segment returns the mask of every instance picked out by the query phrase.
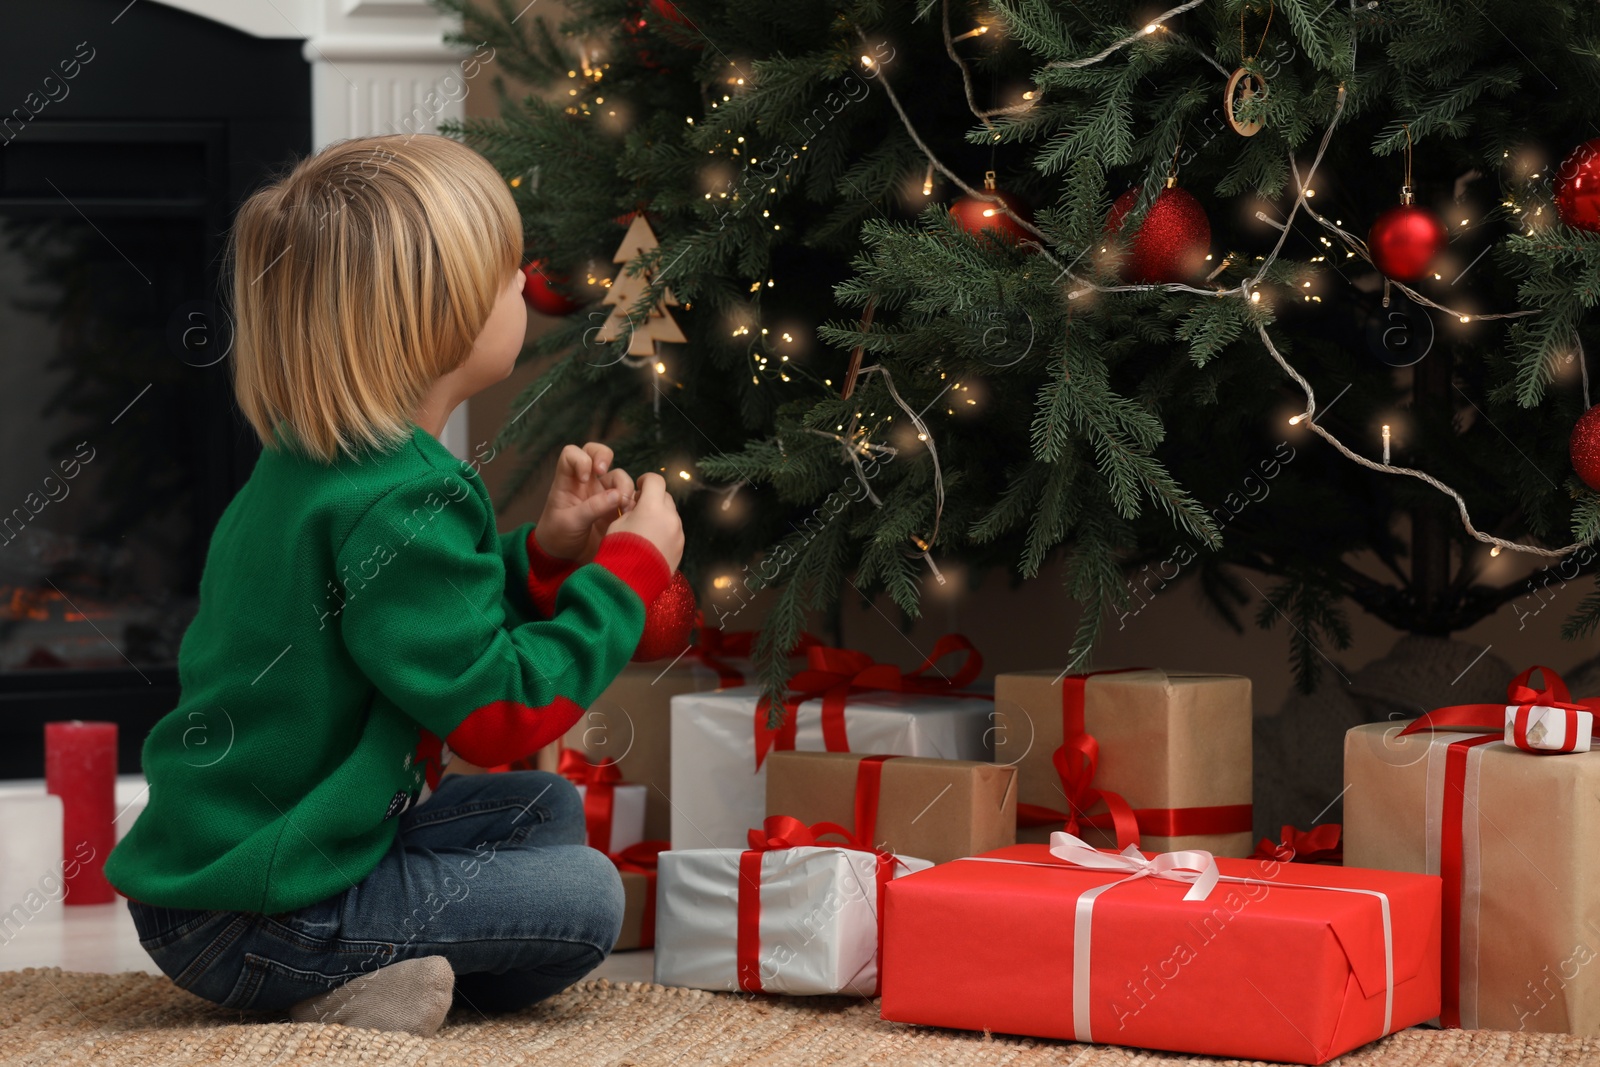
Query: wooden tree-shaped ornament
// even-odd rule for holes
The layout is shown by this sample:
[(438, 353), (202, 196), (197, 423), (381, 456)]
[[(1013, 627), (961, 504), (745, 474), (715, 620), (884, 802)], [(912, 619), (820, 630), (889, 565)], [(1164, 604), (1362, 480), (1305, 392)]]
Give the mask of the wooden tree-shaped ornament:
[(658, 247), (658, 241), (642, 213), (636, 213), (612, 261), (623, 265), (613, 280), (603, 301), (612, 311), (596, 336), (601, 343), (628, 337), (628, 356), (654, 358), (657, 354), (657, 342), (686, 342), (686, 338), (668, 309), (680, 305), (669, 289), (663, 289), (660, 297), (641, 321), (631, 314), (632, 308), (647, 291), (654, 273), (653, 269), (631, 273), (626, 266), (640, 255)]

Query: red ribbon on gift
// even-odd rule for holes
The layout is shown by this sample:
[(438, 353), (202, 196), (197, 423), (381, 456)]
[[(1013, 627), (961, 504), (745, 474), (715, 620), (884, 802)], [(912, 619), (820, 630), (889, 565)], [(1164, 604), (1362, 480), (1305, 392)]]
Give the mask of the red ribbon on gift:
[(1558, 749), (1536, 745), (1529, 740), (1529, 733), (1535, 708), (1531, 706), (1519, 706), (1514, 714), (1512, 725), (1513, 745), (1520, 749), (1538, 754), (1550, 754), (1569, 753), (1576, 750), (1579, 730), (1579, 715), (1592, 710), (1570, 707), (1548, 709), (1561, 712), (1564, 717), (1563, 743)]
[[(1474, 704), (1450, 706), (1428, 712), (1403, 729), (1398, 737), (1426, 731), (1478, 733), (1485, 735), (1450, 743), (1446, 756), (1440, 839), (1440, 874), (1443, 880), (1442, 925), (1442, 1000), (1440, 1020), (1444, 1027), (1460, 1028), (1460, 949), (1462, 914), (1464, 789), (1469, 750), (1504, 738), (1505, 705), (1516, 704), (1519, 712), (1536, 705), (1566, 709), (1595, 710), (1600, 707), (1600, 697), (1573, 702), (1565, 681), (1551, 668), (1536, 664), (1519, 674), (1508, 684), (1506, 704)], [(1542, 675), (1544, 689), (1534, 689), (1530, 682), (1535, 671)]]
[[(749, 659), (753, 653), (754, 640), (760, 631), (728, 631), (706, 627), (703, 621), (703, 614), (696, 613), (697, 636), (688, 653), (689, 657), (697, 660), (719, 675), (719, 687), (727, 688), (745, 685), (744, 673), (725, 659)], [(822, 642), (812, 634), (802, 631), (795, 646), (787, 655), (792, 656), (805, 654), (813, 647), (822, 647)]]
[(698, 632), (696, 641), (689, 651), (689, 655), (717, 673), (719, 677), (719, 686), (724, 688), (744, 685), (743, 673), (722, 658), (749, 658), (753, 648), (754, 631), (731, 632), (702, 627)]
[[(761, 828), (751, 828), (748, 833), (749, 849), (740, 854), (737, 909), (736, 971), (740, 990), (764, 993), (760, 972), (759, 957), (760, 880), (762, 857), (766, 852), (804, 846), (833, 847), (872, 853), (876, 856), (876, 918), (878, 930), (877, 971), (873, 995), (877, 994), (882, 972), (881, 960), (884, 892), (900, 859), (889, 853), (874, 849), (839, 824), (824, 821), (809, 825), (789, 816), (767, 816)], [(828, 836), (840, 837), (841, 843), (819, 840)]]
[(1306, 831), (1301, 831), (1290, 825), (1283, 826), (1281, 840), (1275, 843), (1266, 838), (1261, 839), (1250, 859), (1273, 860), (1279, 862), (1300, 862), (1309, 863), (1321, 861), (1342, 862), (1342, 824), (1323, 824)]
[(892, 755), (881, 754), (865, 756), (858, 765), (854, 804), (855, 836), (860, 840), (870, 845), (875, 839), (876, 823), (881, 793), (881, 780), (884, 761), (899, 757)]
[[(1537, 705), (1570, 711), (1600, 711), (1600, 696), (1573, 701), (1566, 683), (1553, 669), (1537, 664), (1521, 673), (1508, 684), (1506, 704), (1469, 704), (1444, 707), (1427, 713), (1412, 722), (1397, 736), (1402, 736), (1425, 731), (1490, 732), (1503, 736), (1505, 707), (1516, 704), (1519, 715)], [(1545, 689), (1533, 689), (1530, 678), (1536, 672), (1541, 674)]]
[(561, 750), (557, 770), (560, 775), (574, 784), (585, 788), (584, 807), (588, 845), (603, 852), (609, 852), (612, 834), (615, 792), (615, 786), (624, 780), (616, 762), (607, 756), (597, 763), (593, 762), (580, 750), (568, 748)]
[[(755, 754), (757, 770), (770, 750), (794, 750), (798, 707), (807, 701), (821, 697), (824, 746), (828, 752), (849, 752), (844, 710), (849, 696), (871, 690), (940, 695), (993, 700), (992, 694), (959, 692), (978, 677), (984, 659), (969, 639), (957, 633), (941, 636), (923, 663), (907, 674), (892, 664), (874, 662), (866, 653), (818, 645), (807, 649), (808, 667), (795, 673), (788, 682), (782, 720), (777, 728), (768, 727), (769, 697), (764, 695), (758, 700), (754, 718)], [(967, 653), (962, 665), (953, 675), (925, 676), (940, 658), (955, 652)]]
[(641, 920), (639, 948), (651, 948), (654, 942), (657, 870), (659, 853), (670, 849), (670, 842), (663, 840), (640, 841), (608, 857), (620, 872), (643, 874), (646, 879), (647, 890)]
[[(1081, 836), (1084, 826), (1115, 830), (1117, 850), (1140, 843), (1140, 827), (1131, 805), (1117, 792), (1095, 788), (1093, 782), (1098, 766), (1098, 741), (1086, 731), (1084, 714), (1087, 680), (1095, 675), (1124, 673), (1148, 668), (1124, 668), (1067, 675), (1062, 679), (1063, 744), (1052, 753), (1052, 761), (1060, 779), (1068, 810), (1063, 813), (1041, 805), (1018, 803), (1018, 826), (1036, 826), (1064, 822), (1064, 831), (1076, 837)], [(1087, 811), (1103, 800), (1108, 811), (1089, 817)]]
[(422, 728), (419, 732), (419, 740), (414, 759), (423, 764), (425, 779), (430, 790), (437, 788), (442, 777), (442, 741), (436, 734)]
[[(1090, 677), (1151, 669), (1136, 666), (1066, 675), (1062, 681), (1063, 744), (1051, 755), (1069, 808), (1065, 813), (1043, 805), (1024, 803), (1017, 804), (1018, 827), (1063, 824), (1065, 832), (1080, 837), (1083, 827), (1114, 830), (1117, 850), (1140, 844), (1141, 834), (1168, 837), (1250, 832), (1253, 808), (1250, 804), (1164, 808), (1134, 809), (1118, 792), (1098, 789), (1092, 784), (1098, 768), (1098, 741), (1085, 730), (1086, 685)], [(1102, 800), (1108, 811), (1091, 816), (1086, 813)]]

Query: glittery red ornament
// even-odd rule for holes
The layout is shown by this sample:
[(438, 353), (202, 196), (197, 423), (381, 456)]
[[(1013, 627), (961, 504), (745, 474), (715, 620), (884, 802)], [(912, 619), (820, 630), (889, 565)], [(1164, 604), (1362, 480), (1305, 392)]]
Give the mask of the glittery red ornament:
[[(1140, 284), (1189, 282), (1202, 274), (1210, 240), (1209, 222), (1200, 202), (1185, 190), (1171, 186), (1161, 190), (1133, 239), (1120, 269), (1120, 276), (1128, 282)], [(1114, 203), (1105, 228), (1107, 234), (1120, 232), (1125, 218), (1139, 199), (1140, 187), (1135, 186), (1122, 194)]]
[(1557, 212), (1562, 222), (1571, 227), (1600, 233), (1600, 137), (1578, 146), (1561, 165), (1556, 176), (1555, 196)]
[(1592, 489), (1600, 490), (1600, 404), (1588, 410), (1579, 418), (1572, 431), (1569, 447), (1572, 466), (1582, 481)]
[(655, 13), (668, 20), (686, 27), (692, 25), (689, 19), (682, 14), (671, 0), (650, 0), (650, 7)]
[(677, 656), (688, 647), (695, 623), (697, 608), (694, 591), (681, 572), (675, 572), (668, 586), (647, 609), (643, 635), (631, 660), (638, 662), (644, 662)]
[(525, 278), (523, 294), (529, 305), (543, 314), (553, 316), (567, 316), (584, 306), (555, 287), (565, 285), (567, 278), (561, 275), (554, 275), (544, 270), (548, 263), (542, 259), (536, 259), (522, 268)]
[(1382, 213), (1374, 222), (1369, 233), (1368, 244), (1374, 264), (1386, 277), (1403, 282), (1415, 282), (1425, 277), (1432, 260), (1448, 241), (1447, 231), (1442, 221), (1432, 212), (1412, 204), (1400, 204)]
[[(997, 238), (1012, 245), (1032, 235), (992, 200), (981, 197), (964, 197), (954, 202), (949, 209), (949, 214), (959, 227), (971, 234)], [(996, 188), (993, 171), (986, 173), (984, 189), (986, 196), (996, 198), (1017, 215), (1031, 221), (1031, 213), (1020, 199)]]

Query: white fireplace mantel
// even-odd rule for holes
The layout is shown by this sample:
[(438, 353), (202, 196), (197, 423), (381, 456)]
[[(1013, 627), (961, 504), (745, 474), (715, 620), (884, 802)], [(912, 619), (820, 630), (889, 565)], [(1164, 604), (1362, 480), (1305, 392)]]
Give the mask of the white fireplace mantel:
[[(312, 137), (314, 150), (340, 139), (378, 134), (435, 132), (440, 121), (463, 118), (466, 93), (487, 90), (486, 83), (472, 80), (487, 53), (444, 43), (443, 35), (458, 25), (424, 0), (153, 0), (220, 23), (256, 37), (300, 40), (312, 74)], [(440, 441), (461, 459), (468, 457), (466, 403), (452, 412)]]

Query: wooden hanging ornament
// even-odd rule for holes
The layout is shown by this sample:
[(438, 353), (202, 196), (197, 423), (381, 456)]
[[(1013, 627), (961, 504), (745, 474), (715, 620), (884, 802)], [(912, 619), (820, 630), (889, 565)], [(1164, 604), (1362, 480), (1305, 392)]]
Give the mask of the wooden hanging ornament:
[(635, 213), (612, 261), (623, 265), (614, 278), (602, 303), (613, 308), (595, 337), (603, 343), (628, 338), (628, 357), (654, 358), (658, 353), (657, 345), (661, 342), (685, 343), (687, 339), (668, 309), (680, 305), (669, 289), (663, 289), (659, 298), (642, 319), (636, 319), (631, 313), (634, 306), (646, 293), (655, 272), (653, 268), (633, 273), (627, 268), (637, 257), (658, 247), (658, 240), (642, 213)]
[[(841, 399), (849, 399), (854, 390), (863, 361), (864, 345), (859, 343), (853, 347), (841, 393)], [(875, 312), (876, 296), (872, 295), (868, 299), (861, 318), (861, 329), (864, 333), (871, 326)]]
[(1245, 7), (1241, 6), (1240, 36), (1241, 50), (1241, 66), (1233, 72), (1225, 88), (1223, 104), (1223, 112), (1228, 125), (1238, 134), (1245, 137), (1252, 137), (1265, 127), (1258, 119), (1243, 123), (1237, 116), (1238, 103), (1249, 101), (1266, 93), (1266, 79), (1258, 70), (1250, 69), (1264, 44), (1270, 26), (1274, 5), (1270, 0), (1266, 26), (1255, 53), (1246, 60), (1244, 56), (1244, 23)]

